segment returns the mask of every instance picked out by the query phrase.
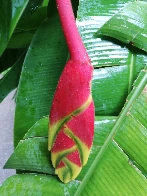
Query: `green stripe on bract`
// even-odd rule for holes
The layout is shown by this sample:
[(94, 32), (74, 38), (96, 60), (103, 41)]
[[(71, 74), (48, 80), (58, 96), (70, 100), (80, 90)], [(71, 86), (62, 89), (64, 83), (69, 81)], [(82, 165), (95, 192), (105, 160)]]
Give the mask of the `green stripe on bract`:
[(60, 162), (63, 158), (77, 149), (77, 146), (76, 145), (72, 147), (72, 148), (57, 152), (56, 153), (52, 152), (51, 154), (51, 158), (53, 166), (56, 168)]
[(57, 135), (60, 131), (60, 130), (65, 123), (72, 117), (70, 115), (66, 117), (65, 118), (60, 120), (56, 123), (55, 123), (52, 125), (49, 124), (49, 130), (48, 145), (48, 150), (50, 151), (51, 150), (56, 139)]
[(63, 162), (65, 165), (65, 167), (63, 167), (55, 169), (55, 172), (58, 176), (62, 182), (67, 183), (72, 180), (76, 178), (80, 172), (82, 168), (83, 167), (79, 167), (75, 164), (70, 161), (66, 158), (63, 158)]
[(58, 133), (64, 124), (71, 119), (73, 115), (75, 116), (79, 114), (85, 109), (89, 106), (92, 100), (92, 98), (91, 93), (90, 95), (85, 103), (70, 114), (64, 118), (62, 119), (61, 119), (52, 125), (49, 125), (49, 134), (48, 143), (48, 147), (49, 151), (51, 150), (54, 143), (56, 139), (56, 137)]
[(75, 136), (71, 130), (67, 127), (65, 128), (64, 129), (65, 134), (72, 138), (74, 140), (77, 145), (77, 146), (80, 156), (81, 161), (83, 166), (87, 163), (90, 152), (90, 149), (92, 148), (88, 148), (79, 138)]

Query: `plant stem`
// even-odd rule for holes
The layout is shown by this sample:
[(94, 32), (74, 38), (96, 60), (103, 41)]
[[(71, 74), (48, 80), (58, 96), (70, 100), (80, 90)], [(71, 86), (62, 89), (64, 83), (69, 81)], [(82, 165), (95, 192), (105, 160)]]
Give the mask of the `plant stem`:
[(90, 61), (90, 60), (87, 53), (81, 38), (78, 31), (75, 20), (72, 7), (70, 0), (56, 0), (56, 2), (60, 18), (60, 19), (62, 26), (65, 38), (69, 49), (70, 55), (72, 60), (80, 61), (81, 62)]

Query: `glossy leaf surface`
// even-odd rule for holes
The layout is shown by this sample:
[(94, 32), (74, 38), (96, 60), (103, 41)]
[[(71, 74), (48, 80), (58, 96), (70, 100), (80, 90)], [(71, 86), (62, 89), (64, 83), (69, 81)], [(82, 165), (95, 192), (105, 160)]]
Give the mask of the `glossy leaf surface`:
[[(48, 124), (48, 117), (44, 117), (34, 124), (29, 130), (22, 141), (20, 141), (14, 152), (8, 160), (4, 167), (5, 168), (10, 168), (33, 171), (46, 173), (50, 174), (54, 174), (54, 169), (51, 163), (51, 157), (50, 153), (47, 148)], [(92, 162), (100, 148), (99, 147), (101, 144), (102, 146), (104, 142), (106, 137), (110, 131), (115, 121), (115, 117), (96, 117), (95, 126), (95, 134), (92, 151), (90, 155), (90, 157), (87, 164), (82, 170), (78, 179), (82, 179), (84, 176), (87, 168), (89, 168)]]
[[(15, 146), (31, 126), (38, 120), (42, 117), (49, 114), (49, 107), (51, 103), (54, 91), (59, 77), (62, 69), (66, 61), (67, 55), (66, 45), (64, 44), (64, 40), (57, 15), (49, 20), (45, 21), (40, 27), (37, 32), (32, 42), (29, 50), (25, 59), (18, 89), (17, 99), (17, 103), (15, 117), (15, 126), (14, 130), (15, 138)], [(19, 135), (19, 130), (22, 132)], [(56, 32), (53, 30), (56, 29)], [(26, 81), (24, 84), (24, 80)], [(22, 98), (25, 97), (25, 99)]]
[(28, 1), (29, 0), (20, 0), (22, 1), (16, 0), (11, 0), (13, 1), (8, 0), (4, 0), (1, 2), (0, 15), (0, 28), (1, 26), (0, 35), (0, 46), (1, 44), (0, 51), (0, 55), (2, 54), (6, 47), (13, 32), (16, 26), (16, 25), (22, 14), (27, 5)]
[(39, 138), (30, 138), (26, 140), (23, 140), (19, 143), (11, 157), (7, 162), (5, 166), (5, 168), (9, 168), (11, 164), (11, 168), (26, 170), (34, 171), (39, 172), (45, 173), (54, 174), (54, 170), (50, 159), (50, 154), (47, 149), (47, 138), (43, 138), (37, 137)]
[(16, 175), (12, 176), (9, 178), (7, 180), (0, 189), (0, 194), (2, 194), (4, 196), (13, 196), (11, 195), (17, 196), (24, 195), (39, 196), (43, 195), (44, 196), (52, 195), (57, 196), (73, 195), (79, 183), (78, 181), (73, 181), (66, 185), (63, 185), (63, 183), (59, 182), (59, 180), (50, 176), (42, 175), (36, 174), (38, 175), (28, 174), (22, 175), (24, 174), (20, 175)]
[(98, 35), (101, 34), (109, 36), (117, 39), (125, 43), (129, 43), (143, 50), (147, 51), (147, 46), (146, 42), (147, 38), (147, 22), (146, 18), (147, 10), (147, 2), (141, 1), (136, 1), (128, 3), (122, 10), (121, 10), (116, 14), (108, 21), (103, 25), (97, 33)]
[(6, 47), (8, 42), (9, 36), (9, 32), (11, 20), (11, 1), (9, 0), (3, 0), (1, 1), (0, 12), (0, 57)]
[[(12, 67), (8, 72), (0, 81), (0, 103), (8, 94), (9, 93), (14, 89), (17, 88), (20, 76), (21, 71), (24, 58), (25, 55), (23, 54)], [(11, 80), (11, 84), (10, 82)]]
[(39, 27), (42, 21), (46, 19), (47, 15), (47, 7), (39, 7), (41, 8), (36, 8), (38, 9), (34, 11), (33, 14), (30, 15), (26, 17), (19, 20), (15, 30), (9, 42), (8, 47), (9, 48), (23, 48), (28, 47), (36, 31)]
[(44, 117), (35, 123), (28, 131), (25, 135), (23, 139), (25, 139), (35, 137), (48, 137), (48, 129), (49, 121), (49, 117), (47, 116), (48, 117)]
[(29, 1), (30, 0), (20, 0), (22, 1), (18, 0), (12, 0), (12, 14), (11, 25), (9, 34), (9, 38), (10, 38), (17, 24), (17, 23), (26, 7)]
[[(137, 80), (134, 85), (134, 88), (128, 97), (125, 105), (114, 126), (109, 135), (105, 141), (104, 144), (99, 152), (90, 168), (78, 189), (75, 196), (80, 195), (89, 195), (86, 193), (92, 190), (94, 196), (98, 191), (102, 195), (108, 195), (112, 190), (112, 195), (114, 192), (114, 190), (121, 195), (126, 195), (130, 190), (130, 195), (138, 194), (145, 195), (147, 194), (147, 180), (141, 172), (142, 171), (147, 174), (147, 168), (145, 167), (146, 163), (144, 162), (147, 158), (146, 147), (147, 136), (144, 132), (147, 128), (147, 120), (146, 122), (147, 115), (146, 111), (147, 103), (146, 101), (147, 97), (147, 93), (146, 89), (147, 85), (147, 66), (140, 74)], [(126, 140), (130, 141), (128, 153), (126, 150)], [(135, 122), (136, 126), (132, 125), (129, 121), (131, 116)], [(142, 116), (138, 115), (138, 116), (134, 114), (140, 113), (140, 111), (144, 111)], [(130, 162), (129, 164), (129, 157), (134, 163)], [(122, 185), (122, 178), (125, 183)], [(140, 145), (145, 147), (140, 149)], [(137, 129), (140, 125), (141, 129)], [(121, 185), (121, 189), (119, 188), (119, 184)], [(140, 104), (140, 107), (137, 105)], [(104, 188), (107, 186), (107, 189)], [(113, 190), (110, 188), (113, 187)], [(138, 169), (143, 168), (140, 170)]]
[(135, 49), (134, 47), (127, 47), (122, 43), (110, 38), (102, 37), (96, 37), (95, 34), (100, 27), (106, 22), (126, 4), (130, 0), (125, 0), (121, 1), (117, 0), (108, 1), (90, 0), (86, 0), (84, 1), (80, 1), (78, 13), (77, 23), (83, 40), (89, 55), (95, 68), (93, 76), (93, 83), (92, 92), (95, 104), (96, 115), (118, 115), (125, 102), (126, 97), (132, 88), (133, 81), (134, 81), (142, 68), (146, 65), (147, 59), (146, 53)]

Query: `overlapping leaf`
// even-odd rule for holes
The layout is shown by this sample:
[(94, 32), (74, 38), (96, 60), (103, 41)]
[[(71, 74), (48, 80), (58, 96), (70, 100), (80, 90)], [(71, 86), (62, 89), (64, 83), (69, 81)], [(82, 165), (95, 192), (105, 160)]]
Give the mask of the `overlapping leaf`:
[(26, 175), (21, 174), (23, 175), (16, 175), (9, 178), (8, 179), (3, 185), (4, 186), (0, 187), (0, 193), (4, 196), (13, 196), (11, 195), (18, 196), (23, 195), (42, 196), (40, 195), (46, 196), (50, 195), (54, 196), (58, 196), (73, 195), (79, 184), (79, 182), (77, 181), (70, 182), (69, 184), (63, 186), (63, 184), (57, 179), (50, 176), (42, 175), (24, 174)]
[[(33, 13), (26, 16), (26, 13), (24, 18), (24, 16), (20, 19), (12, 36), (9, 42), (8, 47), (9, 48), (23, 48), (28, 47), (35, 33), (39, 26), (40, 26), (41, 22), (45, 20), (47, 16), (47, 8), (45, 5), (44, 7), (40, 7), (36, 9)], [(31, 4), (35, 4), (35, 1), (34, 3)]]
[(103, 25), (97, 33), (99, 36), (99, 34), (103, 34), (111, 37), (116, 38), (121, 41), (125, 43), (131, 43), (132, 45), (137, 47), (143, 50), (147, 51), (147, 46), (146, 42), (147, 36), (147, 21), (146, 17), (147, 11), (147, 2), (141, 1), (136, 1), (128, 3), (123, 9), (122, 9), (111, 18), (108, 22)]
[(20, 0), (22, 1), (16, 0), (12, 0), (12, 9), (11, 7), (12, 11), (11, 24), (9, 34), (9, 38), (10, 38), (17, 24), (17, 23), (19, 20), (29, 1), (30, 0)]
[(21, 0), (23, 1), (15, 0), (11, 0), (13, 1), (8, 0), (4, 0), (1, 2), (0, 15), (0, 49), (0, 55), (1, 55), (7, 46), (9, 40), (16, 26), (16, 25), (22, 14), (27, 5), (28, 1), (29, 0)]
[(78, 13), (78, 26), (86, 48), (94, 66), (95, 70), (94, 69), (93, 86), (92, 91), (95, 104), (96, 115), (118, 115), (125, 102), (126, 97), (132, 88), (133, 81), (134, 81), (142, 68), (146, 65), (147, 59), (146, 53), (135, 49), (134, 47), (127, 47), (123, 44), (115, 40), (110, 38), (100, 37), (94, 37), (97, 30), (125, 5), (130, 0), (122, 0), (124, 1), (115, 0), (107, 1), (91, 0), (80, 1)]
[[(10, 168), (40, 172), (51, 174), (55, 174), (54, 169), (51, 162), (50, 153), (47, 148), (48, 126), (48, 117), (44, 117), (34, 124), (29, 130), (22, 141), (21, 140), (14, 152), (8, 160), (6, 164), (5, 163), (5, 168)], [(115, 121), (115, 117), (96, 117), (95, 126), (95, 136), (92, 150), (87, 164), (82, 170), (82, 171), (78, 177), (78, 180), (83, 178), (87, 169), (89, 168), (95, 157), (100, 148), (99, 146), (103, 145), (103, 144)]]
[[(7, 96), (9, 92), (10, 92), (18, 86), (19, 79), (21, 71), (24, 58), (25, 55), (23, 54), (16, 62), (8, 72), (0, 81), (0, 102)], [(11, 80), (11, 84), (10, 82)]]
[(0, 12), (0, 55), (1, 55), (5, 48), (8, 42), (9, 36), (9, 32), (11, 20), (11, 1), (9, 0), (3, 0), (1, 1)]

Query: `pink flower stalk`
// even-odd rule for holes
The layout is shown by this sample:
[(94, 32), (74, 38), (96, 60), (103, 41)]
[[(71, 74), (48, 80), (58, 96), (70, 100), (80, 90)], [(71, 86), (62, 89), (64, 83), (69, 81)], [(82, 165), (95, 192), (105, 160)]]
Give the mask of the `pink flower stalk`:
[(55, 168), (55, 173), (59, 176), (60, 180), (66, 183), (76, 178), (80, 172), (82, 168), (87, 162), (90, 152), (92, 145), (94, 134), (94, 105), (91, 93), (91, 84), (93, 69), (89, 58), (81, 38), (78, 32), (76, 25), (70, 0), (56, 0), (58, 10), (63, 30), (70, 54), (70, 60), (66, 64), (64, 69), (60, 77), (53, 100), (52, 104), (49, 118), (50, 122), (49, 127), (49, 133), (48, 148), (51, 152), (52, 163)]

